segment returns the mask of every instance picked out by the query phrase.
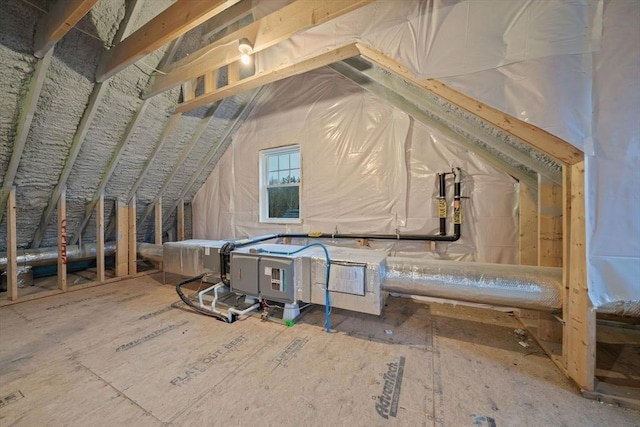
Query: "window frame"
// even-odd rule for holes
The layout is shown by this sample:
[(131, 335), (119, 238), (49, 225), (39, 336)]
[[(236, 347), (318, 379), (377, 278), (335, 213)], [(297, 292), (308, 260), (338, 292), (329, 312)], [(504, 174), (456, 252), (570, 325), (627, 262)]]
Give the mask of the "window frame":
[[(303, 179), (301, 146), (296, 144), (261, 150), (260, 149), (259, 156), (259, 223), (299, 224), (302, 223), (302, 202), (301, 198), (302, 194), (301, 190)], [(269, 176), (268, 162), (270, 157), (285, 154), (299, 153), (300, 161), (300, 183), (272, 185), (268, 185), (268, 174)], [(268, 189), (276, 187), (293, 187), (298, 186), (298, 192), (299, 218), (270, 218), (268, 213), (269, 207), (269, 200)]]

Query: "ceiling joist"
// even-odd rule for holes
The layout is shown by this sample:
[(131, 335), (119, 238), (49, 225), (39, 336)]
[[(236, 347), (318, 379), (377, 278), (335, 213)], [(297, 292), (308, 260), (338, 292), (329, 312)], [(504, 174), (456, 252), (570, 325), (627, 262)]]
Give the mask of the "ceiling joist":
[(295, 75), (304, 73), (359, 54), (356, 44), (352, 43), (302, 60), (283, 64), (276, 68), (238, 81), (205, 94), (201, 95), (190, 101), (179, 104), (174, 111), (181, 113), (210, 104), (236, 94), (260, 87), (273, 82)]
[(53, 46), (58, 41), (86, 15), (97, 2), (97, 0), (59, 0), (49, 12), (45, 19), (40, 24), (36, 32), (35, 39), (35, 50), (34, 55), (41, 59)]
[(164, 74), (156, 75), (150, 89), (143, 96), (150, 97), (169, 89), (186, 81), (194, 79), (228, 64), (240, 60), (241, 54), (238, 49), (239, 39), (246, 38), (253, 44), (253, 53), (259, 52), (289, 38), (300, 31), (322, 24), (372, 2), (373, 0), (298, 0), (236, 31), (174, 63), (170, 66), (162, 70)]
[(219, 0), (203, 1), (179, 0), (139, 29), (122, 41), (109, 51), (109, 58), (97, 73), (95, 81), (102, 82), (152, 52), (177, 38), (211, 18), (236, 4), (240, 0)]

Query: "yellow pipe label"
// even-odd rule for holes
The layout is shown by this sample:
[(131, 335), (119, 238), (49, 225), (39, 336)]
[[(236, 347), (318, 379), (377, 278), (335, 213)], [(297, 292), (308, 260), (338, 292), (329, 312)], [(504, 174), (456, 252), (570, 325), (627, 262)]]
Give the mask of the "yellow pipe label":
[(439, 218), (446, 218), (447, 216), (447, 207), (446, 200), (444, 199), (438, 199), (438, 214)]

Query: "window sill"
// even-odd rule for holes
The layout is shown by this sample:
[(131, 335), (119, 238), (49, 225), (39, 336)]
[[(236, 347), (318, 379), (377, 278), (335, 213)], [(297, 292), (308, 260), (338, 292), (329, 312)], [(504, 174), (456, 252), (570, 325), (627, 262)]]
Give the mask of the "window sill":
[(267, 219), (260, 219), (259, 223), (274, 224), (272, 223), (279, 224), (299, 224), (303, 223), (301, 218), (269, 218)]

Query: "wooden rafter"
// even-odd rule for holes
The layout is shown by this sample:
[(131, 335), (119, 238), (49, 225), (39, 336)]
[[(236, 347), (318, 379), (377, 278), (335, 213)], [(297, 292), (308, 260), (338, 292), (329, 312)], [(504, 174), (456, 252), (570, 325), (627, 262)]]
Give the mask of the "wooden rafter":
[(243, 92), (295, 75), (319, 68), (341, 60), (355, 56), (359, 54), (356, 44), (352, 43), (347, 45), (300, 60), (282, 64), (274, 69), (252, 76), (202, 95), (190, 101), (178, 105), (175, 110), (177, 112), (184, 112), (207, 105), (233, 95)]
[(98, 0), (59, 0), (49, 12), (37, 29), (35, 39), (35, 50), (34, 55), (41, 59), (54, 45), (59, 40), (72, 28), (76, 25), (79, 20), (87, 14)]
[(205, 28), (202, 37), (203, 41), (208, 39), (228, 26), (237, 22), (251, 14), (252, 10), (252, 0), (241, 0), (240, 2), (230, 7), (207, 21), (204, 25)]
[(244, 37), (253, 43), (253, 52), (259, 52), (289, 38), (300, 31), (322, 24), (372, 2), (373, 0), (298, 0), (232, 33), (176, 62), (162, 71), (167, 74), (156, 75), (153, 84), (144, 96), (150, 97), (180, 84), (185, 81), (193, 79), (203, 75), (208, 71), (217, 69), (232, 62), (238, 61), (241, 55), (238, 49), (238, 41)]
[[(70, 148), (57, 184), (54, 188), (44, 212), (41, 218), (39, 226), (32, 241), (31, 248), (37, 248), (41, 245), (46, 229), (50, 222), (57, 201), (60, 197), (62, 189), (66, 187), (67, 180), (70, 175), (95, 115), (96, 115), (102, 99), (106, 92), (108, 86), (98, 82), (94, 87), (88, 101), (88, 104), (73, 137)], [(118, 42), (133, 24), (136, 16), (140, 10), (141, 0), (133, 0), (128, 6), (124, 17), (114, 38), (114, 42)]]
[(97, 74), (96, 81), (102, 82), (143, 57), (175, 39), (237, 3), (240, 0), (215, 0), (205, 1), (179, 0), (150, 21), (110, 50), (110, 56), (106, 63)]
[(425, 90), (436, 95), (484, 120), (490, 124), (522, 140), (551, 157), (565, 164), (574, 164), (583, 160), (584, 156), (582, 151), (563, 140), (542, 129), (511, 116), (459, 92), (434, 79), (418, 81), (406, 67), (393, 59), (365, 45), (358, 43), (358, 47), (362, 56), (388, 70), (414, 82)]

